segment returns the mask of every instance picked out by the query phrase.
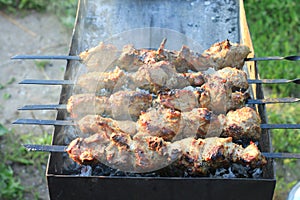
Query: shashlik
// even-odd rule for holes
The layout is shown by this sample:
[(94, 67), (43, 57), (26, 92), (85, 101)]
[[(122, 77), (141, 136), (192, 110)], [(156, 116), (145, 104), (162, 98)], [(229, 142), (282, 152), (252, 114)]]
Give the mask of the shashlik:
[(221, 114), (217, 115), (214, 114), (206, 108), (196, 108), (188, 112), (181, 112), (170, 109), (159, 107), (161, 108), (152, 108), (141, 114), (137, 122), (126, 120), (125, 121), (112, 119), (107, 117), (102, 117), (99, 115), (87, 115), (77, 122), (82, 134), (82, 138), (92, 134), (104, 131), (109, 133), (113, 131), (120, 131), (127, 133), (133, 137), (150, 136), (155, 136), (160, 137), (167, 141), (174, 141), (189, 137), (202, 138), (213, 137), (217, 136), (220, 137), (231, 137), (235, 140), (243, 140), (245, 139), (258, 140), (261, 135), (260, 123), (261, 121), (258, 115), (254, 109), (247, 107), (242, 108), (235, 111), (231, 111), (226, 115)]
[(209, 171), (233, 163), (240, 163), (255, 168), (260, 167), (266, 164), (266, 160), (262, 155), (254, 143), (245, 148), (232, 142), (231, 138), (219, 138), (215, 137), (206, 139), (201, 139), (187, 138), (173, 143), (164, 141), (162, 138), (153, 136), (135, 137), (133, 140), (129, 135), (122, 132), (114, 132), (109, 135), (102, 133), (97, 133), (86, 138), (77, 138), (70, 143), (67, 149), (70, 158), (80, 164), (100, 162), (114, 168), (124, 171), (143, 173), (157, 170), (167, 166), (176, 161), (176, 165), (188, 168), (191, 174), (200, 174), (204, 175), (209, 173)]
[[(173, 71), (171, 66), (163, 61), (155, 64), (151, 67), (142, 67), (132, 76), (128, 80), (129, 75), (125, 75), (117, 69), (111, 74), (104, 72), (107, 76), (99, 76), (101, 80), (97, 81), (93, 80), (99, 72), (93, 72), (91, 77), (85, 76), (77, 82), (82, 86), (94, 90), (95, 94), (81, 94), (71, 96), (68, 102), (67, 109), (73, 116), (81, 116), (85, 114), (93, 114), (112, 115), (118, 119), (128, 119), (130, 117), (137, 119), (141, 111), (145, 111), (150, 106), (152, 99), (149, 93), (155, 91), (155, 95), (159, 96), (154, 101), (167, 107), (182, 111), (190, 111), (194, 108), (200, 107), (207, 108), (218, 113), (225, 113), (229, 110), (243, 107), (248, 96), (248, 93), (242, 92), (248, 88), (246, 74), (240, 70), (229, 68), (225, 68), (216, 72), (208, 74), (196, 73), (191, 73), (179, 74)], [(128, 81), (133, 77), (131, 88), (126, 87), (122, 89), (120, 88), (125, 85), (123, 81), (118, 82), (121, 78)], [(101, 87), (104, 92), (95, 92), (95, 87)], [(137, 91), (130, 91), (138, 88), (142, 88)], [(170, 89), (172, 88), (182, 88), (180, 89)], [(191, 84), (197, 87), (191, 87)]]
[(199, 71), (203, 71), (212, 68), (218, 70), (228, 66), (240, 69), (244, 65), (244, 60), (250, 52), (250, 49), (244, 45), (232, 43), (228, 40), (213, 44), (210, 48), (206, 50), (201, 54), (191, 51), (187, 46), (183, 46), (180, 51), (171, 51), (164, 49), (165, 39), (161, 44), (158, 50), (139, 49), (135, 49), (133, 45), (128, 45), (124, 46), (122, 52), (118, 52), (116, 48), (113, 45), (100, 43), (98, 46), (81, 53), (79, 56), (90, 71), (101, 71), (112, 66), (117, 66), (127, 71), (134, 71), (144, 64), (152, 64), (161, 61), (167, 61), (173, 64), (176, 68), (178, 72), (187, 72), (188, 70)]

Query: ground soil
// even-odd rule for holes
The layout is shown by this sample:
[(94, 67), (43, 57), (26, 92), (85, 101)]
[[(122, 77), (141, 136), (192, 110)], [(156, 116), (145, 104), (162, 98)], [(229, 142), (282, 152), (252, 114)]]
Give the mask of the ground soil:
[[(11, 57), (18, 54), (59, 54), (66, 55), (68, 52), (72, 31), (63, 26), (56, 16), (50, 14), (30, 12), (19, 16), (15, 14), (13, 15), (5, 14), (0, 10), (0, 84), (5, 87), (0, 90), (0, 123), (9, 129), (13, 129), (16, 134), (37, 134), (47, 131), (50, 135), (53, 130), (53, 126), (46, 127), (27, 125), (13, 125), (12, 122), (19, 118), (55, 119), (57, 113), (50, 111), (18, 111), (17, 109), (25, 105), (36, 104), (57, 104), (59, 100), (60, 90), (60, 86), (21, 85), (17, 83), (25, 79), (63, 79), (64, 71), (66, 65), (66, 61), (50, 61), (44, 69), (37, 67), (35, 61), (29, 60), (10, 60)], [(45, 177), (45, 170), (39, 171), (32, 166), (14, 166), (14, 170), (21, 179), (22, 184), (31, 187), (35, 188), (38, 193), (39, 199), (49, 199)], [(27, 193), (25, 199), (34, 199), (34, 194)]]

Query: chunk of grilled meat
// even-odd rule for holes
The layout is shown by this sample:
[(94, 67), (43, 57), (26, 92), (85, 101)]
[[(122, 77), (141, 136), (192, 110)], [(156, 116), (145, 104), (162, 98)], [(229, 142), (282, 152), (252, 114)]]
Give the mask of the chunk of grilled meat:
[(66, 150), (71, 158), (76, 162), (80, 164), (100, 162), (113, 168), (122, 170), (122, 171), (142, 173), (154, 171), (160, 169), (169, 165), (178, 159), (181, 154), (180, 150), (177, 146), (163, 140), (162, 138), (149, 136), (132, 139), (128, 134), (118, 131), (119, 132), (114, 132), (109, 135), (102, 133), (97, 133), (87, 138), (77, 138), (71, 142)]
[(213, 44), (209, 49), (205, 50), (202, 54), (202, 56), (206, 58), (206, 66), (212, 67), (216, 70), (223, 69), (221, 68), (228, 67), (233, 67), (238, 69), (242, 68), (244, 64), (244, 60), (248, 55), (251, 51), (250, 51), (249, 47), (240, 44), (232, 43), (231, 44), (229, 40), (226, 40), (221, 42)]
[(249, 87), (247, 76), (246, 72), (243, 71), (238, 69), (229, 67), (226, 67), (220, 70), (212, 72), (214, 73), (207, 74), (204, 76), (203, 77), (205, 81), (206, 82), (214, 76), (217, 76), (222, 78), (223, 79), (227, 80), (227, 82), (231, 87), (233, 91), (246, 91)]
[(217, 113), (226, 113), (230, 110), (233, 110), (241, 107), (245, 105), (246, 100), (250, 97), (248, 93), (236, 92), (232, 92), (232, 86), (230, 82), (218, 76), (211, 76), (204, 85), (201, 86), (200, 91), (200, 96), (199, 100), (200, 106), (201, 107), (207, 108)]
[(261, 120), (259, 116), (255, 110), (249, 107), (244, 107), (233, 111), (229, 111), (226, 115), (226, 123), (223, 129), (221, 136), (226, 137), (231, 137), (236, 139), (238, 138), (243, 139), (247, 139), (251, 138), (253, 140), (257, 140), (260, 138), (261, 134), (261, 130), (260, 126)]
[(239, 44), (232, 43), (228, 40), (213, 44), (212, 46), (201, 54), (190, 50), (187, 46), (182, 46), (181, 51), (172, 51), (164, 49), (164, 47), (166, 40), (161, 43), (159, 50), (135, 49), (133, 45), (128, 45), (124, 46), (122, 52), (118, 52), (112, 45), (106, 45), (102, 43), (98, 46), (84, 52), (79, 55), (80, 57), (90, 70), (102, 71), (103, 68), (107, 69), (110, 66), (117, 66), (127, 71), (135, 71), (144, 64), (152, 64), (161, 61), (167, 61), (173, 64), (177, 71), (181, 73), (189, 70), (198, 71), (204, 71), (211, 67), (217, 70), (227, 67), (232, 67), (241, 69), (244, 63), (244, 59), (249, 55), (250, 49), (246, 46)]
[(124, 120), (132, 120), (136, 121), (142, 111), (146, 111), (151, 105), (152, 101), (152, 96), (146, 93), (137, 91), (120, 91), (113, 94), (109, 97), (103, 96), (98, 96), (95, 94), (79, 94), (71, 96), (68, 101), (67, 106), (67, 110), (71, 115), (71, 117), (76, 118), (80, 118), (88, 114), (99, 114), (105, 116), (110, 116), (115, 119)]
[(133, 79), (135, 83), (136, 87), (137, 87), (148, 90), (152, 92), (156, 93), (161, 90), (166, 90), (178, 88), (183, 88), (190, 85), (190, 82), (184, 76), (180, 76), (169, 62), (164, 61), (160, 61), (149, 66), (150, 65), (144, 65), (138, 69), (138, 71), (133, 75)]
[(87, 73), (82, 75), (78, 77), (76, 84), (76, 88), (77, 87), (81, 89), (85, 91), (83, 92), (96, 93), (102, 93), (102, 95), (109, 94), (111, 94), (115, 89), (116, 84), (120, 81), (123, 76), (125, 76), (125, 73), (117, 67), (113, 71), (93, 72)]
[(114, 45), (108, 44), (104, 44), (103, 42), (99, 42), (101, 43), (97, 46), (83, 52), (79, 54), (79, 56), (90, 72), (91, 71), (95, 71), (102, 72), (107, 70), (111, 68), (115, 63), (118, 58), (120, 53)]
[(257, 168), (261, 167), (267, 163), (266, 159), (261, 153), (256, 145), (252, 143), (245, 148), (239, 145), (232, 142), (232, 138), (223, 138), (211, 137), (213, 138), (201, 139), (188, 138), (174, 142), (180, 146), (182, 153), (182, 157), (174, 164), (185, 168), (185, 172), (191, 175), (205, 175), (220, 167), (224, 167), (228, 166), (232, 163), (239, 163), (243, 165), (246, 165), (252, 168)]
[(111, 110), (109, 98), (105, 96), (96, 96), (95, 94), (87, 93), (86, 94), (82, 94), (72, 95), (68, 100), (67, 106), (67, 110), (72, 118), (79, 118), (88, 114), (94, 114), (109, 115), (111, 114)]
[(112, 115), (114, 119), (127, 120), (131, 120), (136, 121), (142, 112), (147, 110), (151, 105), (152, 101), (152, 96), (149, 94), (143, 92), (133, 91), (120, 91), (111, 95), (109, 99), (112, 112)]

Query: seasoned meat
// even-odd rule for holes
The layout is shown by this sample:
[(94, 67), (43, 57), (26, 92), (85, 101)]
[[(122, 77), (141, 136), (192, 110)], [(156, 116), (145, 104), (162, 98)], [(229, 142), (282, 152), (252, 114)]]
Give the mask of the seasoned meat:
[(218, 76), (222, 78), (223, 79), (227, 80), (228, 84), (230, 84), (232, 88), (233, 91), (245, 91), (247, 90), (249, 86), (248, 84), (247, 75), (244, 71), (234, 68), (228, 67), (223, 68), (223, 69), (216, 71), (212, 74), (205, 76), (206, 81), (212, 77), (210, 76)]
[(118, 52), (117, 48), (113, 45), (108, 44), (104, 44), (102, 41), (98, 46), (94, 47), (79, 54), (79, 56), (88, 69), (90, 71), (94, 71), (101, 72), (105, 71), (114, 67), (114, 64), (118, 58), (120, 53)]
[(162, 137), (164, 140), (169, 141), (177, 134), (180, 129), (181, 119), (181, 112), (170, 109), (158, 108), (151, 108), (146, 112), (142, 113), (140, 117), (137, 122), (137, 129), (140, 134), (142, 134)]
[(229, 111), (226, 116), (226, 124), (223, 130), (222, 136), (227, 137), (232, 137), (236, 139), (243, 139), (243, 138), (247, 139), (257, 140), (260, 138), (261, 134), (261, 130), (260, 126), (261, 120), (257, 112), (253, 109), (249, 107), (243, 107), (243, 108), (235, 110), (236, 111)]
[(148, 90), (154, 93), (156, 93), (159, 91), (165, 91), (171, 89), (179, 88), (183, 88), (190, 85), (190, 82), (183, 76), (178, 75), (178, 74), (172, 65), (168, 62), (164, 61), (161, 61), (151, 65), (144, 65), (133, 75), (133, 79), (137, 87)]
[(71, 96), (68, 100), (67, 106), (67, 110), (70, 114), (72, 118), (78, 118), (84, 116), (88, 114), (93, 114), (110, 115), (111, 113), (109, 98), (105, 96), (97, 96), (94, 94), (87, 93), (89, 94), (79, 94)]
[(242, 68), (244, 64), (244, 60), (248, 55), (251, 51), (250, 51), (249, 47), (240, 44), (232, 43), (231, 44), (229, 40), (226, 40), (221, 42), (213, 44), (210, 48), (203, 52), (202, 56), (206, 58), (206, 66), (212, 67), (216, 70), (218, 70), (227, 67), (231, 67), (235, 68), (240, 69)]
[(179, 158), (181, 151), (177, 146), (165, 141), (161, 138), (149, 136), (132, 139), (129, 135), (122, 132), (113, 132), (109, 138), (102, 134), (97, 133), (87, 138), (77, 138), (71, 142), (66, 150), (71, 158), (76, 162), (80, 164), (95, 162), (100, 162), (113, 168), (122, 170), (123, 171), (143, 173), (144, 172), (151, 172), (169, 165)]
[(227, 80), (217, 76), (211, 76), (204, 85), (201, 86), (201, 92), (199, 100), (200, 106), (201, 107), (207, 108), (217, 113), (225, 113), (230, 110), (240, 108), (240, 107), (245, 105), (246, 100), (248, 96), (249, 95), (238, 92), (239, 93), (232, 93), (232, 88), (231, 84)]
[(141, 92), (135, 91), (120, 91), (111, 95), (109, 99), (110, 104), (112, 112), (112, 115), (114, 119), (125, 120), (131, 120), (136, 121), (139, 116), (140, 116), (141, 112), (145, 111), (151, 106), (152, 100), (152, 96), (149, 94)]
[[(119, 80), (125, 75), (124, 72), (117, 67), (113, 71), (101, 72), (92, 72), (84, 74), (78, 77), (76, 84), (76, 86), (83, 89), (84, 91), (92, 93), (99, 93), (110, 94), (114, 89), (114, 88)], [(101, 91), (104, 90), (106, 91)]]
[(168, 92), (160, 92), (156, 101), (158, 103), (168, 108), (178, 110), (183, 112), (190, 111), (194, 108), (198, 108), (199, 106), (199, 100), (198, 102), (199, 95), (197, 91), (194, 92), (190, 90), (184, 89), (175, 89)]
[(232, 139), (230, 137), (226, 138), (221, 138), (213, 137), (211, 138), (203, 139), (199, 139), (187, 138), (182, 140), (176, 141), (181, 147), (182, 152), (182, 156), (176, 164), (180, 166), (184, 166), (186, 169), (186, 173), (193, 175), (205, 175), (214, 170), (220, 167), (224, 167), (232, 163), (239, 163), (254, 168), (261, 167), (266, 164), (266, 160), (257, 147), (253, 142), (248, 147), (244, 148), (238, 144), (232, 143)]
[(86, 116), (79, 120), (78, 123), (79, 129), (80, 129), (82, 133), (82, 137), (85, 136), (91, 135), (95, 133), (99, 133), (103, 132), (109, 136), (111, 135), (111, 133), (117, 130), (128, 133), (130, 135), (135, 135), (136, 133), (136, 123), (132, 121), (127, 120), (125, 121), (114, 120), (110, 118), (105, 117), (107, 118), (102, 117), (99, 115), (86, 115)]

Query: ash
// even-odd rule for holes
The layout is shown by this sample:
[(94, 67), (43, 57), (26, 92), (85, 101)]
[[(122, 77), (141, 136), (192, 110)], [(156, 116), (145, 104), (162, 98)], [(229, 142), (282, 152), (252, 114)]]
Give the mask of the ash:
[(186, 178), (199, 177), (222, 178), (230, 179), (231, 178), (252, 178), (257, 179), (262, 178), (262, 169), (258, 168), (253, 169), (248, 166), (244, 166), (240, 164), (233, 163), (232, 165), (228, 167), (220, 168), (213, 170), (207, 175), (197, 175), (193, 174), (186, 169), (183, 169), (175, 165), (171, 165), (160, 170), (152, 172), (146, 173), (135, 173), (125, 172), (115, 169), (113, 169), (103, 164), (91, 165), (83, 165), (76, 168), (78, 169), (72, 172), (77, 176), (95, 176), (118, 177), (181, 177)]

